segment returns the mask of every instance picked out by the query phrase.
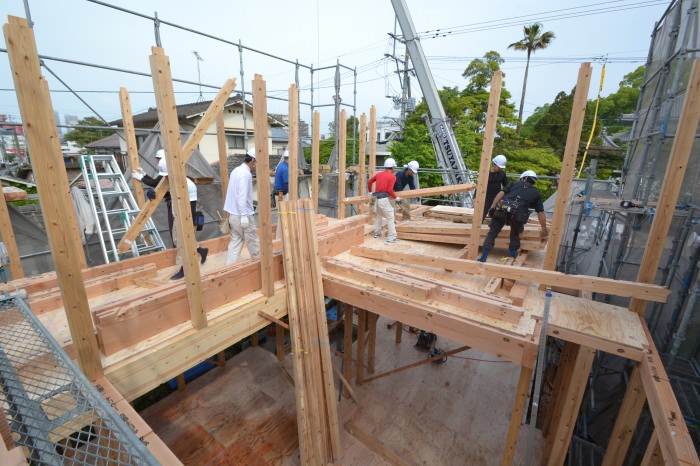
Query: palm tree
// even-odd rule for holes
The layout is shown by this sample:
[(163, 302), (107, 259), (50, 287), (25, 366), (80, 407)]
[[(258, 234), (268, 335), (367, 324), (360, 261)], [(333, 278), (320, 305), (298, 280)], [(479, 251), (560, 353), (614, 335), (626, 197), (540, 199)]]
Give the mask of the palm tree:
[(522, 122), (523, 108), (526, 90), (528, 75), (530, 58), (531, 54), (538, 50), (547, 48), (555, 37), (554, 33), (550, 31), (542, 32), (542, 24), (535, 23), (529, 26), (524, 26), (524, 37), (520, 41), (512, 43), (507, 47), (519, 51), (527, 51), (527, 61), (523, 85), (517, 124), (516, 132), (519, 138)]

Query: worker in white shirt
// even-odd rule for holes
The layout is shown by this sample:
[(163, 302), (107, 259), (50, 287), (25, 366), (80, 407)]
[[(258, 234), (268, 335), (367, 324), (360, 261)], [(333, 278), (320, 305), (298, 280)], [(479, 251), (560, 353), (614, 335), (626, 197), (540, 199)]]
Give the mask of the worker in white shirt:
[(224, 206), (224, 210), (229, 213), (230, 239), (226, 261), (226, 266), (238, 261), (244, 241), (251, 257), (258, 257), (260, 250), (260, 245), (254, 216), (253, 201), (252, 173), (255, 169), (256, 163), (255, 156), (249, 153), (245, 157), (243, 163), (232, 171), (230, 177)]

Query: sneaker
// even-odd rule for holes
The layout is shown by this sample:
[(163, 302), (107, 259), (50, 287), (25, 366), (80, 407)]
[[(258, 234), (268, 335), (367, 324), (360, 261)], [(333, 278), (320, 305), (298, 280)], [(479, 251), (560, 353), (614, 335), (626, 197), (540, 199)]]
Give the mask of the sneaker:
[(400, 239), (396, 238), (392, 239), (387, 239), (385, 242), (385, 244), (392, 244), (400, 242)]
[(177, 273), (170, 277), (171, 280), (175, 280), (184, 278), (184, 269), (182, 266), (179, 271)]
[[(442, 355), (446, 354), (445, 353), (445, 351), (439, 348), (435, 347), (433, 347), (430, 352), (429, 357), (434, 357)], [(446, 362), (448, 357), (444, 356), (441, 358), (439, 358), (432, 361), (433, 364), (441, 364)]]
[(201, 264), (204, 264), (206, 261), (209, 250), (208, 248), (198, 248), (198, 251), (201, 257)]

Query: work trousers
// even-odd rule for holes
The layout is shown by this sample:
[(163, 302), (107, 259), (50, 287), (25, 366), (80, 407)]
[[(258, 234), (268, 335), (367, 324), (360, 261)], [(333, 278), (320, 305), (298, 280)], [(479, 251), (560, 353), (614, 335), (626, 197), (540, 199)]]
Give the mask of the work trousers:
[(377, 199), (374, 226), (374, 234), (378, 236), (381, 235), (382, 219), (386, 219), (388, 228), (388, 240), (392, 240), (396, 239), (395, 216), (394, 209), (391, 204), (389, 196), (384, 198)]
[(255, 219), (253, 215), (248, 215), (249, 224), (244, 226), (241, 223), (242, 216), (234, 215), (229, 215), (230, 239), (227, 252), (226, 265), (230, 265), (238, 261), (244, 242), (252, 258), (259, 256), (260, 250), (260, 244)]
[[(506, 223), (506, 219), (505, 215), (495, 214), (490, 223), (490, 228), (483, 245), (483, 248), (490, 250), (494, 247), (496, 239)], [(520, 249), (520, 235), (523, 230), (524, 232), (524, 224), (511, 220), (511, 224), (509, 249)]]
[(408, 199), (402, 198), (401, 202), (397, 203), (395, 199), (389, 198), (393, 208), (401, 212), (402, 214), (402, 221), (406, 221), (411, 219), (411, 208)]

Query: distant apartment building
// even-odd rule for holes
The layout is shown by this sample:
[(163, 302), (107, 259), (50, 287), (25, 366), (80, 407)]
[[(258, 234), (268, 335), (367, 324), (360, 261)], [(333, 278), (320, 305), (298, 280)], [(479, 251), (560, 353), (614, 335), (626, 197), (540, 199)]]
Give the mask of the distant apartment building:
[[(64, 119), (64, 120), (66, 126), (70, 126), (77, 125), (79, 121), (79, 118), (75, 115), (65, 114)], [(72, 130), (69, 127), (64, 129), (64, 135)], [(58, 119), (57, 122), (59, 121)]]

